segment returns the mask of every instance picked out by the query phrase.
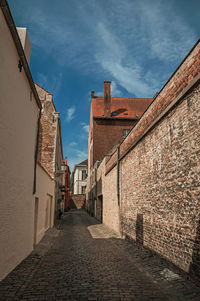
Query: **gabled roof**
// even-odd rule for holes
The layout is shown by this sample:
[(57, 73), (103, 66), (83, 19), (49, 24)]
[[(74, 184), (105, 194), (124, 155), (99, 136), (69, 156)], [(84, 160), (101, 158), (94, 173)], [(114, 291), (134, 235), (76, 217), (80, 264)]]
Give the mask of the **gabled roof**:
[[(136, 119), (141, 117), (141, 116), (151, 103), (153, 100), (153, 98), (131, 98), (115, 97), (111, 97), (111, 117), (116, 118), (132, 118)], [(104, 98), (102, 97), (96, 97), (92, 98), (92, 107), (93, 117), (103, 117), (104, 115)]]
[(88, 159), (85, 160), (78, 164), (76, 165), (82, 165), (87, 166), (88, 164)]

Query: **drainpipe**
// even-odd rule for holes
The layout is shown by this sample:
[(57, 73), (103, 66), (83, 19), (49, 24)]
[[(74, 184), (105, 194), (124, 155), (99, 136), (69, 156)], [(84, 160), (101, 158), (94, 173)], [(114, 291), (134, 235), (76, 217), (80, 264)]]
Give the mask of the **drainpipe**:
[(120, 151), (120, 146), (118, 146), (117, 151), (117, 194), (118, 202), (118, 206), (120, 206), (120, 200), (119, 185), (119, 165)]
[(35, 149), (34, 164), (34, 173), (33, 188), (33, 194), (37, 193), (36, 192), (36, 173), (37, 165), (38, 153), (39, 143), (40, 127), (41, 112), (41, 108), (40, 107), (39, 114), (37, 125), (37, 132), (36, 145)]
[(118, 146), (117, 151), (117, 192), (118, 206), (119, 222), (119, 232), (121, 236), (122, 238), (123, 236), (122, 219), (122, 213), (120, 201), (120, 189), (119, 176), (120, 160), (120, 146)]

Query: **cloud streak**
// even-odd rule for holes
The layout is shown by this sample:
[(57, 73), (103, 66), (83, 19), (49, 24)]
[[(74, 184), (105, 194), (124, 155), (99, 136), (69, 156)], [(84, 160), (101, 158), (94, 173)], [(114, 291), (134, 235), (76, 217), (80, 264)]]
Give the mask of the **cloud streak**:
[[(105, 6), (105, 1), (76, 0), (78, 1), (63, 1), (60, 6), (55, 7), (57, 15), (59, 14), (59, 18), (53, 13), (54, 9), (48, 10), (48, 14), (36, 6), (30, 9), (24, 17), (30, 26), (32, 43), (52, 56), (57, 63), (63, 66), (71, 66), (83, 73), (93, 72), (106, 76), (115, 82), (118, 86), (118, 96), (120, 93), (120, 85), (130, 93), (140, 97), (151, 96), (160, 88), (164, 80), (167, 80), (174, 65), (184, 57), (187, 52), (192, 46), (197, 38), (196, 34), (179, 14), (178, 8), (175, 9), (172, 1), (164, 2), (160, 0), (151, 1), (145, 0), (117, 0), (107, 0)], [(43, 1), (43, 5), (48, 7), (47, 1)], [(162, 69), (166, 70), (164, 75)]]
[(67, 115), (65, 121), (69, 123), (71, 121), (75, 118), (75, 110), (76, 110), (74, 106), (70, 107), (67, 111)]

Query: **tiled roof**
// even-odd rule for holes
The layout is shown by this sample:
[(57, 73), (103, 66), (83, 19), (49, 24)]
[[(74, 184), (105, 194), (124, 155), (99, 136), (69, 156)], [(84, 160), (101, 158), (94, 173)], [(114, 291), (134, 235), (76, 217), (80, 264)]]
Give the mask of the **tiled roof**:
[[(116, 97), (112, 97), (111, 100), (111, 116), (116, 118), (120, 117), (121, 118), (140, 118), (141, 116), (150, 104), (152, 102), (153, 98), (130, 98)], [(102, 97), (96, 97), (92, 98), (92, 105), (93, 117), (103, 117), (104, 115), (104, 98)]]
[(85, 165), (83, 166), (88, 165), (88, 159), (85, 160), (78, 164), (76, 165)]

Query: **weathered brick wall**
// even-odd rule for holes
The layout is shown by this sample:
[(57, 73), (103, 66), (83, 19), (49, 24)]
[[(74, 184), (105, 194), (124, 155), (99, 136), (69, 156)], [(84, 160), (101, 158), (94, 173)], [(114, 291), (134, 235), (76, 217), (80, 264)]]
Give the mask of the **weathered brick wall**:
[[(199, 161), (200, 149), (199, 128), (200, 106), (200, 86), (199, 82), (200, 64), (200, 42), (195, 47), (172, 77), (163, 88), (153, 103), (124, 142), (120, 145), (120, 178), (121, 226), (122, 234), (155, 251), (187, 272), (199, 276), (200, 240), (199, 216), (200, 208), (199, 201), (200, 197), (199, 178), (200, 172)], [(106, 165), (106, 181), (109, 187), (109, 191), (116, 190), (116, 151)], [(108, 206), (108, 215), (107, 220), (113, 220), (114, 215)]]
[(71, 195), (70, 198), (70, 209), (81, 209), (85, 208), (85, 201), (86, 197), (85, 194), (77, 194), (75, 195)]
[(194, 246), (197, 233), (196, 233), (199, 220), (199, 213), (200, 208), (199, 199), (199, 154), (200, 144), (198, 124), (199, 124), (198, 117), (200, 113), (200, 88), (198, 87), (174, 110), (147, 136), (131, 151), (121, 163), (122, 169), (121, 195), (122, 217), (122, 228), (123, 234), (129, 236), (157, 252), (171, 261), (183, 269), (189, 271), (192, 260)]
[(137, 121), (131, 120), (118, 120), (114, 119), (116, 120), (94, 120), (93, 131), (94, 131), (93, 140), (93, 165), (97, 160), (101, 160), (106, 153), (117, 143), (120, 142), (123, 138), (123, 129), (132, 129), (134, 125), (135, 125)]
[(55, 161), (55, 141), (57, 126), (57, 122), (58, 114), (55, 109), (53, 102), (53, 98), (52, 94), (48, 92), (36, 84), (36, 89), (38, 93), (40, 99), (43, 104), (43, 110), (41, 116), (40, 122), (40, 126), (39, 147), (38, 160), (51, 176), (52, 177), (54, 177)]

